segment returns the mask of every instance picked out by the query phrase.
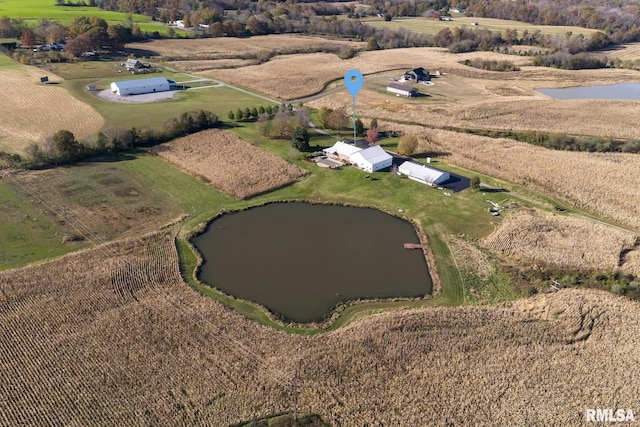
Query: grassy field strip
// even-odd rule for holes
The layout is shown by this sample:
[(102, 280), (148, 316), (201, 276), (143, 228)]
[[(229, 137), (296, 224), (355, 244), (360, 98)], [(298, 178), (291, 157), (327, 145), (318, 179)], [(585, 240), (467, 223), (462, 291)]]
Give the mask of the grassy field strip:
[[(569, 31), (575, 34), (583, 34), (586, 38), (599, 30), (570, 26), (558, 26), (536, 25), (517, 21), (505, 20), (490, 18), (468, 17), (454, 14), (452, 21), (445, 21), (415, 17), (417, 18), (409, 17), (395, 18), (391, 21), (385, 21), (380, 18), (366, 18), (361, 21), (376, 28), (395, 29), (404, 28), (410, 31), (418, 33), (434, 35), (443, 29), (448, 29), (453, 30), (456, 28), (489, 30), (493, 32), (503, 32), (507, 29), (516, 30), (521, 36), (523, 31), (527, 31), (531, 34), (537, 30), (546, 35), (560, 35), (564, 36)], [(474, 21), (478, 25), (473, 25)]]
[(53, 20), (64, 25), (70, 25), (76, 17), (83, 16), (95, 16), (105, 20), (109, 25), (119, 24), (121, 25), (127, 21), (127, 17), (131, 16), (134, 25), (139, 25), (142, 31), (158, 31), (161, 33), (166, 33), (168, 26), (158, 21), (154, 21), (148, 16), (137, 14), (128, 14), (119, 12), (102, 10), (96, 7), (82, 6), (56, 6), (54, 0), (3, 0), (0, 4), (0, 16), (7, 16), (10, 18), (20, 18), (35, 24), (40, 19), (45, 18)]

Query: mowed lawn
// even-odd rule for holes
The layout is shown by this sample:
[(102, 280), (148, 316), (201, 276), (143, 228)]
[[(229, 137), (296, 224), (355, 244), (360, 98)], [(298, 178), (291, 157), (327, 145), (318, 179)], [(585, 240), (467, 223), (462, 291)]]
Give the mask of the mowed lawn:
[[(20, 18), (35, 23), (38, 19), (43, 18), (54, 20), (65, 25), (69, 25), (77, 16), (96, 16), (105, 20), (110, 24), (121, 24), (127, 21), (129, 15), (124, 13), (102, 10), (96, 7), (80, 6), (55, 6), (55, 0), (2, 0), (0, 3), (0, 16), (7, 16), (10, 18)], [(138, 14), (132, 14), (131, 16), (133, 23), (139, 25), (143, 31), (158, 31), (165, 34), (167, 27), (164, 23), (152, 21), (150, 17)]]
[[(448, 28), (452, 30), (455, 28), (484, 29), (494, 32), (503, 32), (507, 29), (513, 30), (517, 30), (520, 36), (525, 29), (530, 33), (539, 30), (542, 34), (555, 35), (563, 35), (570, 31), (574, 34), (583, 34), (586, 38), (598, 30), (572, 26), (556, 26), (536, 25), (517, 21), (488, 18), (484, 18), (460, 16), (454, 16), (451, 21), (442, 21), (418, 17), (400, 17), (388, 22), (380, 18), (371, 18), (363, 19), (363, 22), (374, 27), (379, 28), (397, 29), (404, 28), (413, 32), (427, 34), (435, 34), (444, 28)], [(474, 21), (478, 25), (471, 25)]]

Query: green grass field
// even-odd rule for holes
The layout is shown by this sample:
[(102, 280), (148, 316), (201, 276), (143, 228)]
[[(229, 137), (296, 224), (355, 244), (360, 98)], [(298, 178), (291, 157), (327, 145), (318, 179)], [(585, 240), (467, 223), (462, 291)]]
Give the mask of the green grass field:
[[(64, 25), (70, 25), (77, 16), (96, 16), (105, 20), (110, 25), (126, 23), (129, 16), (131, 16), (132, 23), (139, 26), (142, 31), (152, 32), (157, 31), (161, 34), (166, 34), (168, 26), (162, 22), (154, 21), (148, 16), (136, 14), (130, 14), (102, 10), (96, 7), (82, 6), (56, 6), (55, 0), (2, 0), (0, 3), (0, 16), (7, 16), (10, 18), (20, 18), (31, 24), (36, 24), (39, 19), (46, 18)], [(186, 34), (181, 30), (176, 30), (177, 33)]]
[[(0, 16), (7, 16), (11, 18), (21, 18), (32, 24), (36, 23), (39, 19), (44, 18), (50, 19), (65, 25), (69, 25), (77, 16), (96, 16), (105, 20), (109, 25), (118, 24), (122, 24), (127, 21), (129, 14), (102, 10), (96, 7), (80, 6), (56, 6), (54, 0), (4, 0), (0, 2)], [(131, 17), (134, 25), (139, 25), (141, 30), (150, 32), (157, 31), (163, 34), (167, 31), (168, 27), (164, 24), (160, 22), (152, 21), (150, 17), (138, 14), (132, 14)]]
[[(513, 30), (517, 30), (519, 35), (526, 29), (530, 34), (539, 29), (542, 34), (556, 35), (563, 35), (570, 31), (574, 34), (582, 34), (586, 37), (598, 31), (596, 30), (570, 26), (555, 26), (535, 25), (516, 21), (485, 18), (468, 17), (461, 15), (454, 16), (452, 21), (440, 21), (432, 19), (408, 17), (400, 17), (388, 22), (380, 18), (366, 18), (362, 20), (366, 24), (378, 28), (382, 28), (395, 29), (404, 28), (413, 32), (427, 34), (435, 34), (444, 28), (448, 28), (452, 30), (455, 28), (486, 29), (495, 32), (503, 32), (507, 29)], [(472, 25), (471, 22), (477, 22), (479, 25)]]
[(55, 72), (65, 79), (63, 86), (69, 90), (74, 97), (90, 105), (100, 113), (105, 120), (105, 127), (126, 128), (134, 127), (141, 128), (159, 126), (166, 121), (178, 116), (184, 112), (194, 110), (205, 110), (214, 112), (222, 119), (226, 119), (229, 110), (235, 111), (239, 108), (267, 106), (268, 102), (242, 92), (234, 90), (228, 87), (213, 87), (179, 92), (174, 99), (150, 103), (122, 103), (104, 100), (86, 90), (87, 84), (95, 84), (98, 90), (108, 89), (113, 81), (153, 77), (164, 77), (180, 82), (189, 81), (195, 78), (184, 74), (166, 71), (155, 73), (133, 76), (127, 73), (118, 73), (118, 68), (119, 61), (93, 61), (69, 65), (65, 64), (57, 65)]

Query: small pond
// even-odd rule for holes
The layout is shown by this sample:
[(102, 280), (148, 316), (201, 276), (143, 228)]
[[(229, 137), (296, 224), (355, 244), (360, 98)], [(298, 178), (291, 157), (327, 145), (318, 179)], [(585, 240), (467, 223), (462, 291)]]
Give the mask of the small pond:
[(616, 100), (640, 100), (640, 83), (622, 83), (618, 84), (595, 86), (587, 86), (567, 88), (559, 88), (537, 89), (538, 92), (556, 99), (570, 100), (583, 99)]
[(403, 243), (419, 243), (419, 239), (411, 223), (373, 209), (326, 205), (318, 205), (296, 202), (271, 204), (225, 215), (213, 221), (203, 233), (191, 241), (205, 259), (199, 275), (200, 280), (228, 294), (260, 304), (292, 321), (302, 323), (322, 320), (338, 302), (362, 298), (418, 297), (431, 293), (431, 280), (422, 249), (404, 249)]

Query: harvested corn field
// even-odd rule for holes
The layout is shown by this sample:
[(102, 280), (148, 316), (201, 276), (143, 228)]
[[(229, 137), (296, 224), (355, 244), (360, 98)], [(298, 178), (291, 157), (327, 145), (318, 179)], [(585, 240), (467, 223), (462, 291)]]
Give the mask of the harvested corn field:
[(30, 144), (35, 143), (42, 144), (46, 138), (63, 129), (71, 131), (78, 139), (95, 133), (103, 126), (103, 118), (95, 109), (71, 96), (66, 90), (58, 85), (60, 83), (54, 75), (48, 75), (51, 83), (47, 85), (40, 83), (40, 79), (43, 75), (43, 71), (36, 68), (15, 64), (3, 65), (8, 59), (0, 64), (0, 90), (3, 94), (0, 106), (0, 151), (6, 151), (23, 155)]
[(636, 229), (640, 230), (640, 182), (640, 156), (635, 154), (615, 153), (595, 153), (560, 151), (551, 150), (507, 139), (496, 139), (441, 130), (428, 129), (420, 126), (394, 124), (393, 129), (417, 135), (419, 139), (418, 153), (437, 153), (456, 165), (517, 184), (522, 185), (556, 199), (564, 201), (577, 207)]
[(521, 208), (507, 216), (493, 233), (483, 240), (483, 244), (494, 253), (515, 263), (545, 265), (573, 269), (611, 271), (624, 266), (620, 264), (622, 254), (633, 250), (638, 245), (638, 236), (601, 223), (574, 217)]
[(0, 273), (0, 394), (0, 414), (5, 425), (205, 425), (226, 426), (293, 410), (292, 386), (297, 371), (298, 413), (317, 413), (334, 426), (391, 425), (396, 426), (451, 425), (585, 425), (586, 408), (634, 408), (640, 391), (640, 363), (638, 359), (640, 304), (599, 291), (569, 290), (493, 307), (431, 308), (395, 311), (362, 318), (339, 330), (311, 337), (285, 334), (257, 324), (188, 288), (179, 277), (177, 257), (172, 233), (164, 232), (108, 244), (46, 263)]
[(306, 175), (306, 171), (273, 154), (267, 152), (259, 148), (229, 132), (216, 129), (212, 129), (177, 139), (154, 148), (150, 150), (189, 172), (204, 179), (223, 192), (237, 198), (246, 198), (287, 185)]
[(337, 49), (343, 46), (347, 46), (355, 48), (364, 47), (367, 43), (294, 34), (274, 34), (265, 36), (243, 37), (227, 37), (200, 39), (166, 39), (132, 43), (126, 44), (129, 49), (139, 49), (155, 55), (159, 55), (169, 59), (222, 59), (255, 57), (258, 53), (267, 52), (273, 54), (291, 53), (297, 51), (312, 51), (316, 49)]

